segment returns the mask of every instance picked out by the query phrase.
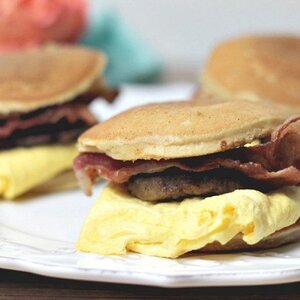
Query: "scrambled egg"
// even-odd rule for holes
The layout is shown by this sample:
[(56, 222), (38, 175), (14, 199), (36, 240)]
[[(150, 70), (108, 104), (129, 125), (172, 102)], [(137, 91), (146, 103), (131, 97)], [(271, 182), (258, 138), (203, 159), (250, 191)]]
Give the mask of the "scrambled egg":
[(90, 252), (107, 255), (120, 255), (132, 251), (152, 255), (175, 258), (185, 253), (202, 247), (209, 243), (217, 241), (224, 245), (239, 233), (243, 235), (243, 240), (248, 244), (254, 244), (276, 231), (295, 223), (300, 216), (300, 188), (288, 188), (267, 194), (252, 190), (237, 190), (233, 192), (217, 196), (202, 198), (197, 197), (186, 199), (181, 202), (153, 203), (140, 200), (128, 194), (123, 186), (110, 183), (104, 190), (102, 195), (94, 204), (86, 220), (77, 243), (77, 249), (81, 251)]
[(52, 145), (50, 146), (39, 146), (28, 148), (18, 148), (0, 152), (0, 197), (7, 199), (12, 199), (51, 179), (58, 174), (66, 170), (71, 168), (73, 160), (77, 152), (75, 145)]

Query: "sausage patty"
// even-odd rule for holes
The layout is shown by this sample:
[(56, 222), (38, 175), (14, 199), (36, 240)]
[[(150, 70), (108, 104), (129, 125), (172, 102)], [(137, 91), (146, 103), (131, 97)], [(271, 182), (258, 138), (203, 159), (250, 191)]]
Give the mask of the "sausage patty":
[(198, 173), (188, 172), (165, 172), (150, 174), (141, 174), (130, 178), (128, 184), (128, 188), (131, 194), (142, 200), (150, 201), (171, 200), (177, 199), (189, 196), (217, 195), (231, 192), (237, 189), (254, 188), (265, 192), (272, 187), (264, 185), (264, 187), (258, 182), (246, 177), (241, 174), (220, 169), (216, 170)]

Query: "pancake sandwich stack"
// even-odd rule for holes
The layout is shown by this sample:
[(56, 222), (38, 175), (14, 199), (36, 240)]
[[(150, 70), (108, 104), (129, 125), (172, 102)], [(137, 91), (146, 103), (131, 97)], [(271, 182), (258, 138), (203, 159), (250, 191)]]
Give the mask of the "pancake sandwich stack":
[(300, 116), (289, 117), (289, 111), (268, 103), (243, 100), (217, 103), (203, 106), (188, 101), (145, 105), (128, 110), (88, 130), (79, 137), (78, 146), (80, 153), (74, 161), (74, 169), (81, 186), (86, 194), (91, 194), (94, 183), (99, 177), (107, 179), (109, 183), (93, 206), (84, 224), (77, 245), (77, 250), (108, 255), (120, 255), (131, 251), (151, 255), (174, 258), (192, 251), (210, 252), (251, 250), (272, 248), (296, 240), (300, 235), (300, 164)]
[(51, 45), (39, 49), (9, 54), (1, 54), (0, 59), (0, 196), (9, 199), (15, 198), (71, 169), (73, 159), (77, 153), (75, 142), (78, 136), (85, 130), (98, 122), (95, 117), (90, 111), (88, 106), (91, 101), (98, 97), (103, 97), (110, 101), (117, 95), (115, 91), (106, 87), (102, 75), (106, 61), (103, 55), (94, 51), (74, 46)]

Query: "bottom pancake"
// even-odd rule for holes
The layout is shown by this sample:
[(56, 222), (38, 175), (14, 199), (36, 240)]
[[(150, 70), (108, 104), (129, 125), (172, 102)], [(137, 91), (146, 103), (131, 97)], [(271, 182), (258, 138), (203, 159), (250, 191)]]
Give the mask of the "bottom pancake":
[(217, 242), (214, 242), (196, 251), (198, 252), (205, 253), (220, 253), (242, 251), (255, 251), (275, 248), (283, 245), (297, 241), (300, 241), (300, 218), (296, 223), (290, 226), (284, 228), (266, 237), (256, 244), (250, 245), (244, 242), (241, 234), (236, 235), (233, 239), (228, 242), (227, 244), (223, 245)]

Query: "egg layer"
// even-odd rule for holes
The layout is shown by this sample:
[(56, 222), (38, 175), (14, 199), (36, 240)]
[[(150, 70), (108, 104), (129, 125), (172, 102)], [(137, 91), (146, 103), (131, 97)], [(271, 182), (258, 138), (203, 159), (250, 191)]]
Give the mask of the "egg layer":
[(175, 258), (183, 254), (203, 247), (208, 244), (216, 241), (224, 245), (241, 232), (244, 242), (250, 245), (255, 244), (276, 231), (295, 223), (300, 218), (300, 188), (286, 188), (267, 194), (254, 190), (238, 190), (226, 194), (205, 198), (195, 197), (176, 202), (154, 203), (140, 200), (130, 195), (123, 186), (111, 183), (104, 190), (100, 198), (95, 202), (88, 215), (77, 243), (77, 249), (81, 251), (107, 255), (120, 255), (132, 251), (155, 256)]
[(50, 146), (40, 146), (28, 148), (18, 148), (0, 152), (0, 197), (7, 199), (13, 199), (24, 193), (56, 176), (58, 174), (66, 170), (71, 168), (73, 160), (77, 152), (75, 145), (52, 145)]

